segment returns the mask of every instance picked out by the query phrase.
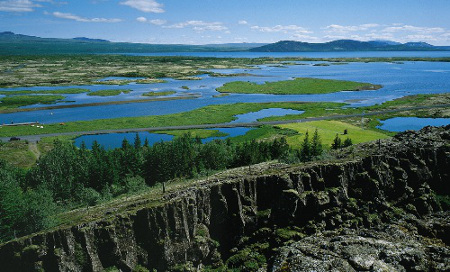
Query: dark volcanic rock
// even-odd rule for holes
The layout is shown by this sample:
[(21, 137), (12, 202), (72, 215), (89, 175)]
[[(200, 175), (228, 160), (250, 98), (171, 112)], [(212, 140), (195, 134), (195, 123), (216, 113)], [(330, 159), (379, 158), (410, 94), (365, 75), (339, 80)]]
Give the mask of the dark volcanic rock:
[[(244, 270), (255, 271), (256, 267), (273, 271), (327, 271), (333, 269), (341, 271), (448, 271), (450, 222), (447, 202), (439, 199), (447, 199), (450, 192), (450, 126), (440, 128), (427, 127), (419, 132), (408, 131), (389, 140), (364, 144), (355, 148), (367, 155), (355, 159), (344, 150), (339, 162), (322, 162), (296, 166), (277, 164), (253, 165), (250, 174), (247, 168), (233, 170), (181, 191), (168, 193), (155, 204), (137, 203), (130, 205), (130, 211), (112, 217), (110, 211), (100, 220), (37, 234), (0, 245), (0, 267), (2, 271), (100, 271), (109, 267), (131, 272), (138, 264), (150, 270), (166, 271), (179, 264), (184, 265), (184, 270), (194, 270), (206, 265), (217, 267), (224, 264), (233, 266), (246, 258), (254, 260)], [(267, 266), (260, 263), (267, 259)]]
[(282, 247), (275, 258), (271, 271), (386, 271), (450, 271), (450, 248), (433, 245), (428, 245), (415, 236), (408, 233), (396, 226), (389, 226), (379, 230), (367, 229), (352, 230), (346, 229), (339, 231), (326, 231), (305, 238), (288, 246)]

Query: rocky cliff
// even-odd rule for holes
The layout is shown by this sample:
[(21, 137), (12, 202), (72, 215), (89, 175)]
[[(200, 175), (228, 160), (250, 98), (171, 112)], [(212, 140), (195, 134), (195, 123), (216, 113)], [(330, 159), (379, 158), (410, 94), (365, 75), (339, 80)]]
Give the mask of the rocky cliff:
[(96, 271), (171, 270), (186, 271), (234, 268), (247, 271), (327, 271), (332, 268), (342, 271), (450, 271), (450, 218), (449, 207), (450, 179), (450, 126), (442, 128), (426, 128), (419, 132), (407, 132), (385, 141), (369, 143), (337, 154), (341, 158), (333, 161), (294, 166), (279, 164), (265, 164), (231, 171), (177, 192), (166, 193), (160, 201), (151, 205), (135, 203), (132, 211), (107, 216), (96, 221), (50, 231), (12, 241), (0, 246), (0, 266), (2, 271)]

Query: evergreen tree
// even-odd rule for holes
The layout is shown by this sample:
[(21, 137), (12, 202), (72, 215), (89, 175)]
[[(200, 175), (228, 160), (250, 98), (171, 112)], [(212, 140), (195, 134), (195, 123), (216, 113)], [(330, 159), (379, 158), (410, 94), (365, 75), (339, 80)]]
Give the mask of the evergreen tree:
[(304, 162), (309, 161), (312, 159), (312, 155), (311, 144), (309, 138), (309, 133), (310, 132), (306, 131), (305, 136), (303, 142), (301, 146), (300, 155), (300, 160)]
[(344, 141), (342, 145), (342, 147), (348, 147), (352, 145), (353, 145), (351, 138), (347, 137)]
[(320, 156), (323, 152), (323, 148), (319, 133), (318, 134), (318, 129), (316, 128), (314, 133), (311, 145), (311, 155), (314, 157)]
[(149, 148), (149, 143), (148, 138), (145, 138), (143, 147), (148, 148)]
[(336, 150), (342, 147), (342, 142), (338, 134), (336, 134), (336, 135), (331, 146), (332, 149)]
[(140, 137), (138, 133), (137, 132), (134, 140), (134, 148), (136, 149), (140, 149), (142, 144), (141, 141)]

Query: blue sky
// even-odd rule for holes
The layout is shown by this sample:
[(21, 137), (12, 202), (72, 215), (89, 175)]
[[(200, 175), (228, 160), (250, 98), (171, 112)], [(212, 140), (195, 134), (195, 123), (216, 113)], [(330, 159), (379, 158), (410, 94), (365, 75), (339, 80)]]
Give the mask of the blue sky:
[(203, 44), (239, 42), (260, 42), (267, 43), (282, 40), (294, 40), (312, 42), (324, 42), (339, 39), (378, 40), (391, 40), (400, 42), (423, 41), (436, 45), (450, 45), (450, 0), (229, 0), (225, 1), (211, 0), (0, 0), (0, 31), (12, 31), (16, 33), (44, 37), (66, 38), (83, 37), (107, 39), (113, 41), (155, 43)]

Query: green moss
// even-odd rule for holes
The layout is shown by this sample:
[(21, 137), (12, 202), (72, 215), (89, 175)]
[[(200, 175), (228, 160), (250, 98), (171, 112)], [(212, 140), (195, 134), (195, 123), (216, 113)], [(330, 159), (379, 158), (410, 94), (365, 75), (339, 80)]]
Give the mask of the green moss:
[(281, 229), (276, 229), (275, 232), (276, 237), (282, 241), (295, 240), (297, 240), (303, 238), (305, 235), (299, 231), (288, 228), (279, 228)]
[(450, 196), (448, 195), (439, 195), (435, 194), (434, 197), (437, 202), (441, 207), (444, 210), (450, 210)]
[(148, 272), (150, 271), (146, 268), (140, 265), (136, 265), (134, 269), (133, 268), (133, 272)]
[(257, 212), (257, 217), (260, 218), (267, 218), (269, 217), (271, 213), (271, 209), (265, 209), (267, 210), (262, 210)]
[(114, 266), (113, 267), (109, 267), (104, 269), (105, 272), (118, 272), (122, 271), (120, 270)]
[(257, 271), (267, 263), (266, 257), (258, 252), (250, 249), (251, 248), (244, 248), (233, 255), (227, 260), (226, 264), (229, 268), (233, 268), (238, 269), (242, 271)]
[(79, 243), (75, 243), (74, 254), (77, 265), (78, 264), (84, 267), (84, 269), (87, 265), (88, 258), (87, 254)]

